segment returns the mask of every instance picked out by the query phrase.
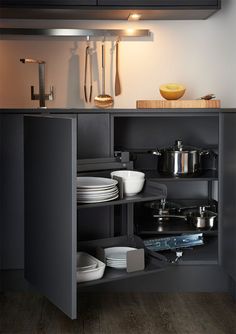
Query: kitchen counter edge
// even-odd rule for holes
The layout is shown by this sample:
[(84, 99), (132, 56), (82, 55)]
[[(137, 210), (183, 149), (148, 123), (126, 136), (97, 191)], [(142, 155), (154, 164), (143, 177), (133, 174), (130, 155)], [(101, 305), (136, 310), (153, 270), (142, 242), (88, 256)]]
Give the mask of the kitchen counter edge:
[(38, 115), (57, 114), (76, 114), (80, 113), (87, 114), (113, 114), (117, 115), (122, 114), (159, 114), (157, 113), (164, 114), (170, 114), (179, 113), (183, 114), (196, 113), (221, 113), (236, 112), (236, 108), (217, 108), (213, 109), (207, 108), (194, 108), (184, 109), (179, 108), (173, 109), (174, 108), (168, 109), (134, 109), (130, 108), (124, 109), (90, 109), (68, 108), (50, 108), (46, 109), (34, 108), (0, 108), (0, 114), (34, 114)]

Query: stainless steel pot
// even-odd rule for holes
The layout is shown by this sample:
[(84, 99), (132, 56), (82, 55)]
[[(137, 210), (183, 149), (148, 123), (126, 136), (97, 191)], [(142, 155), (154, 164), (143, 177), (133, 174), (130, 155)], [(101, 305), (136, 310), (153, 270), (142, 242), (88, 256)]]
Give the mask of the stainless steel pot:
[(199, 212), (195, 213), (190, 213), (188, 216), (188, 221), (189, 221), (198, 229), (212, 229), (215, 225), (217, 217), (217, 213), (207, 210), (206, 211), (206, 207), (202, 206), (204, 207), (199, 207)]
[(203, 154), (209, 154), (209, 151), (205, 151), (194, 147), (189, 146), (184, 146), (181, 140), (176, 140), (174, 146), (169, 148), (152, 151), (152, 154), (159, 156), (158, 159), (158, 171), (163, 174), (174, 176), (187, 176), (194, 175), (199, 173), (201, 169), (201, 159)]

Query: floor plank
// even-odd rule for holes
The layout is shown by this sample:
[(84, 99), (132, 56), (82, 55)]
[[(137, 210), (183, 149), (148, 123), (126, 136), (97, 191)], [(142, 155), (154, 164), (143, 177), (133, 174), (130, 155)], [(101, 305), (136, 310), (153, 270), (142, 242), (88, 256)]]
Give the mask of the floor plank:
[(39, 295), (27, 293), (5, 293), (0, 295), (0, 333), (3, 334), (80, 334), (236, 334), (236, 303), (228, 294), (198, 293), (146, 293), (94, 294), (80, 295), (78, 309), (78, 319), (72, 321), (45, 298)]

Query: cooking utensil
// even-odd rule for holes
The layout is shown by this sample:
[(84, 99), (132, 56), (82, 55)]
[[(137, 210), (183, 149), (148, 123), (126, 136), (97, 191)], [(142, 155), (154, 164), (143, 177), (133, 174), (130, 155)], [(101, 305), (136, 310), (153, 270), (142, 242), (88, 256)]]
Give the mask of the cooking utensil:
[(176, 140), (174, 146), (169, 148), (153, 151), (152, 150), (152, 154), (159, 156), (158, 163), (158, 168), (159, 172), (167, 175), (176, 176), (187, 176), (194, 175), (199, 173), (201, 169), (201, 157), (205, 154), (209, 154), (209, 151), (205, 151), (194, 147), (189, 146), (184, 146), (181, 140)]
[(105, 93), (105, 45), (103, 42), (102, 47), (102, 94), (99, 95), (95, 97), (94, 102), (97, 108), (107, 108), (112, 107), (114, 102), (112, 97), (109, 95)]
[(168, 221), (172, 218), (181, 219), (187, 220), (187, 219), (186, 215), (184, 215), (180, 214), (178, 210), (179, 210), (178, 205), (172, 202), (165, 201), (167, 200), (165, 199), (161, 199), (160, 201), (156, 202), (152, 202), (146, 205), (146, 206), (150, 207), (153, 211), (153, 215), (152, 213), (153, 218), (155, 218), (155, 221), (161, 224)]
[[(88, 44), (85, 50), (85, 60), (84, 77), (84, 96), (86, 103), (89, 102), (91, 102), (92, 98), (92, 55), (90, 51), (90, 47), (89, 44)], [(89, 61), (89, 65), (90, 83), (90, 87), (89, 98), (88, 100), (87, 91), (87, 78), (88, 64), (88, 60)]]
[(174, 202), (167, 201), (164, 197), (163, 199), (151, 202), (146, 203), (145, 206), (150, 208), (154, 210), (155, 211), (160, 212), (160, 209), (162, 213), (164, 210), (168, 210), (169, 214), (171, 212), (175, 212), (179, 210), (180, 206), (180, 205)]
[(119, 40), (117, 40), (116, 45), (116, 66), (115, 83), (115, 96), (117, 96), (121, 94), (121, 89), (119, 73)]
[(85, 61), (84, 76), (84, 96), (86, 104), (88, 102), (87, 95), (87, 70), (88, 58), (88, 54), (89, 46), (87, 46), (85, 50)]
[(172, 215), (164, 213), (162, 214), (154, 214), (153, 217), (155, 218), (159, 218), (159, 222), (161, 220), (166, 220), (170, 218), (175, 218), (187, 220), (187, 217), (183, 215), (184, 216), (178, 215), (174, 215), (174, 214)]
[(91, 49), (89, 49), (89, 53), (90, 65), (90, 88), (89, 101), (91, 104), (92, 100), (92, 93), (93, 89), (92, 80), (92, 56)]
[(188, 215), (188, 221), (189, 221), (198, 229), (212, 229), (214, 226), (218, 215), (216, 213), (205, 209), (207, 208), (203, 206), (200, 206), (198, 212), (193, 212)]
[(202, 96), (200, 99), (206, 100), (210, 100), (215, 98), (215, 94), (207, 94), (209, 95)]

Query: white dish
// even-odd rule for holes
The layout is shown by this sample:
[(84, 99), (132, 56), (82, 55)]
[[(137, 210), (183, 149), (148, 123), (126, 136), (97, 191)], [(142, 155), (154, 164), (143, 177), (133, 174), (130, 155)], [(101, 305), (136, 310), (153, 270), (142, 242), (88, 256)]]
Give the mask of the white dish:
[(111, 264), (118, 265), (118, 266), (122, 264), (126, 264), (128, 262), (126, 261), (121, 262), (123, 261), (111, 261), (107, 260), (106, 262), (107, 264)]
[(115, 195), (104, 197), (81, 197), (79, 196), (77, 197), (79, 202), (81, 200), (84, 201), (102, 201), (117, 198), (115, 197), (119, 195), (117, 194), (113, 194)]
[(117, 268), (127, 268), (127, 264), (126, 263), (122, 264), (107, 263), (106, 263), (108, 267)]
[(104, 250), (105, 254), (105, 258), (108, 260), (126, 260), (127, 256), (127, 252), (130, 251), (135, 250), (138, 248), (126, 247), (111, 247), (109, 248), (105, 248)]
[(103, 190), (98, 189), (100, 190), (94, 190), (88, 189), (90, 190), (81, 189), (77, 189), (77, 194), (86, 195), (102, 195), (109, 194), (113, 192), (118, 191), (117, 185), (109, 189)]
[(92, 258), (91, 256), (87, 256), (87, 253), (82, 252), (78, 252), (77, 255), (77, 270), (85, 271), (88, 270), (93, 269), (97, 267), (97, 261)]
[(79, 252), (76, 254), (83, 254), (82, 256), (86, 257), (88, 260), (89, 261), (94, 261), (97, 263), (97, 267), (92, 269), (84, 270), (78, 270), (77, 268), (77, 282), (82, 282), (95, 280), (100, 279), (103, 277), (106, 265), (102, 262), (89, 254), (84, 252)]
[(137, 194), (142, 191), (144, 185), (145, 179), (140, 179), (142, 178), (137, 179), (133, 179), (129, 178), (131, 179), (123, 179), (124, 193), (127, 196), (133, 196)]
[(130, 170), (117, 170), (119, 171), (115, 171), (111, 172), (111, 175), (112, 177), (115, 176), (121, 177), (125, 179), (130, 178), (145, 178), (145, 174), (142, 172)]
[(133, 196), (139, 193), (143, 188), (145, 181), (145, 174), (141, 172), (134, 171), (120, 170), (122, 171), (117, 171), (111, 172), (111, 177), (115, 177), (117, 176), (121, 178), (122, 180), (124, 190), (124, 194), (127, 196)]
[(85, 192), (85, 193), (89, 192), (87, 193), (94, 192), (100, 192), (100, 191), (102, 192), (107, 190), (108, 191), (114, 190), (113, 189), (117, 186), (112, 185), (114, 186), (110, 186), (102, 188), (83, 188), (77, 187), (77, 191)]
[(118, 190), (116, 190), (109, 193), (105, 194), (82, 194), (78, 192), (77, 193), (78, 196), (82, 198), (103, 198), (112, 197), (118, 194)]
[(119, 195), (118, 193), (116, 196), (110, 198), (104, 199), (95, 199), (97, 200), (90, 199), (86, 200), (78, 198), (77, 197), (77, 202), (81, 203), (85, 203), (83, 204), (88, 203), (86, 204), (93, 203), (97, 203), (109, 201), (116, 199), (120, 196)]
[(127, 267), (127, 265), (115, 266), (111, 265), (107, 265), (107, 267), (110, 267), (116, 269), (126, 269)]
[(118, 181), (109, 178), (95, 177), (77, 177), (77, 187), (81, 189), (81, 188), (90, 189), (106, 189), (114, 186), (117, 185)]
[(106, 263), (107, 266), (110, 267), (118, 269), (123, 269), (127, 268), (127, 261), (113, 261), (107, 260)]
[(126, 261), (126, 259), (120, 260), (122, 259), (112, 259), (106, 258), (107, 262), (123, 263), (127, 262)]
[(100, 202), (105, 201), (107, 201), (112, 200), (117, 198), (118, 194), (115, 194), (117, 195), (106, 197), (91, 197), (93, 198), (87, 197), (79, 197), (78, 195), (77, 200), (78, 201), (86, 201), (93, 202), (102, 201)]

